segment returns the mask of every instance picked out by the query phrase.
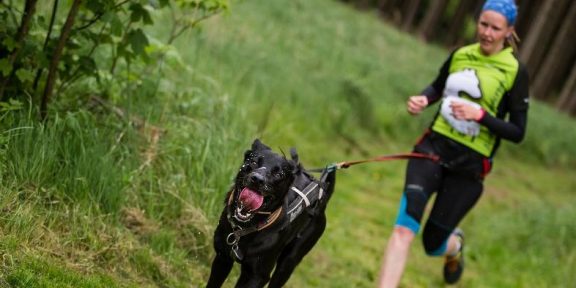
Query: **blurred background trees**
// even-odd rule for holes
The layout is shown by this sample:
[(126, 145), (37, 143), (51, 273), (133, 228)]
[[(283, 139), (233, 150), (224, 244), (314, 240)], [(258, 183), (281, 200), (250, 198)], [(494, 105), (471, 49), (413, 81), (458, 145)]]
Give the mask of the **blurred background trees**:
[[(545, 1), (527, 0), (516, 0), (519, 10), (515, 29), (521, 40), (519, 44), (520, 50), (519, 55), (521, 60), (527, 65), (531, 79), (531, 96), (555, 106), (560, 111), (576, 115), (576, 43), (572, 38), (576, 31), (576, 2), (567, 0), (549, 0)], [(434, 42), (446, 46), (451, 49), (464, 44), (473, 42), (475, 38), (475, 20), (486, 0), (342, 0), (362, 9), (376, 10), (384, 20), (396, 26), (400, 29), (414, 34), (426, 42)]]

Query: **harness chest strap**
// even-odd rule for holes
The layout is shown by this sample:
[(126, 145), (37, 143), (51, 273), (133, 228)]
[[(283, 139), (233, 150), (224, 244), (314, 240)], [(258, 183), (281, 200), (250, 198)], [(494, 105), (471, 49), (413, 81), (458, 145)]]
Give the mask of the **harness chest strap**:
[(293, 186), (291, 188), (292, 191), (296, 192), (300, 197), (299, 201), (294, 201), (290, 204), (288, 208), (287, 213), (289, 217), (289, 221), (291, 222), (299, 216), (304, 210), (304, 209), (315, 203), (323, 197), (323, 188), (315, 181), (313, 181), (301, 191), (297, 188)]

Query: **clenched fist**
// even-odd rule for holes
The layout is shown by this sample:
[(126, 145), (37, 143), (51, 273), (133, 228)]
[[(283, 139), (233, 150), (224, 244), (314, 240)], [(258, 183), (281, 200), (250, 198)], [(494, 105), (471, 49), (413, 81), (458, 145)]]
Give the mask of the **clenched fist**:
[(421, 113), (427, 106), (428, 104), (428, 100), (426, 96), (420, 95), (416, 95), (418, 96), (411, 96), (408, 100), (407, 105), (407, 109), (409, 113), (413, 115), (417, 115)]

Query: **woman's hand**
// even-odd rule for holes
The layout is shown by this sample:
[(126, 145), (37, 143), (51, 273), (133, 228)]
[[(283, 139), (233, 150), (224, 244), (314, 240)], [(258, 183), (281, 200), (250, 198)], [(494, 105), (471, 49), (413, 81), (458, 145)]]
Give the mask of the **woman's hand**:
[(428, 100), (426, 96), (420, 95), (416, 95), (418, 96), (411, 96), (408, 100), (407, 104), (407, 108), (408, 112), (412, 115), (417, 115), (421, 113), (427, 106), (428, 104)]
[(484, 110), (476, 108), (471, 105), (464, 103), (453, 101), (450, 106), (452, 110), (454, 117), (455, 118), (459, 120), (468, 120), (479, 121), (484, 115)]

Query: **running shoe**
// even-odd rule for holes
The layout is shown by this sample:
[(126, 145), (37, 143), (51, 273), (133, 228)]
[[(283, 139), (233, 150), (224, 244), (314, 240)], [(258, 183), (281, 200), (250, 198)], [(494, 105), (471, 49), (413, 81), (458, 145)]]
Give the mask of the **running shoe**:
[(453, 233), (457, 237), (459, 238), (461, 244), (460, 249), (456, 255), (450, 256), (446, 256), (445, 261), (443, 272), (444, 279), (447, 284), (453, 284), (457, 282), (461, 277), (462, 273), (464, 269), (464, 257), (463, 253), (464, 243), (464, 233), (460, 228), (456, 228)]

